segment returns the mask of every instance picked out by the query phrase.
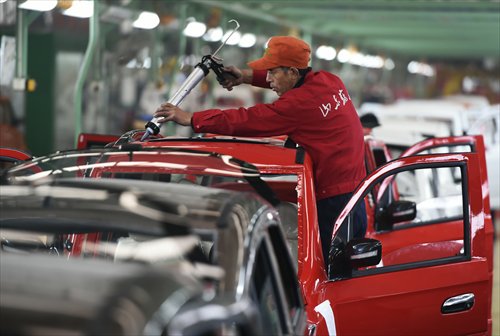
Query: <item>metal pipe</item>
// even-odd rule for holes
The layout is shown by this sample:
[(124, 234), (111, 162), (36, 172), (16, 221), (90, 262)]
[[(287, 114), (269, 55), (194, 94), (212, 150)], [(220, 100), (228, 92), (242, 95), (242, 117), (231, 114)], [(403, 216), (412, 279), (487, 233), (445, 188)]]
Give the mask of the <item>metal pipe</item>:
[(159, 52), (159, 48), (158, 46), (162, 44), (160, 30), (156, 28), (153, 32), (153, 43), (151, 46), (151, 51), (150, 55), (151, 59), (151, 64), (150, 69), (148, 73), (150, 81), (156, 84), (161, 78), (160, 69), (158, 59), (160, 57)]
[(82, 130), (82, 98), (83, 88), (89, 68), (93, 60), (94, 53), (98, 43), (99, 25), (99, 1), (93, 1), (93, 14), (89, 21), (89, 39), (83, 62), (82, 63), (75, 86), (74, 101), (75, 125), (75, 148), (78, 143), (78, 137)]
[(28, 44), (28, 28), (31, 23), (40, 15), (40, 12), (29, 12), (25, 10), (18, 7), (16, 14), (16, 53), (15, 76), (16, 78), (27, 79), (27, 66)]
[(26, 69), (25, 65), (26, 61), (23, 51), (27, 49), (26, 47), (27, 43), (25, 42), (27, 39), (25, 27), (25, 19), (24, 10), (18, 7), (16, 15), (17, 15), (16, 22), (16, 55), (15, 78), (25, 78), (26, 74)]

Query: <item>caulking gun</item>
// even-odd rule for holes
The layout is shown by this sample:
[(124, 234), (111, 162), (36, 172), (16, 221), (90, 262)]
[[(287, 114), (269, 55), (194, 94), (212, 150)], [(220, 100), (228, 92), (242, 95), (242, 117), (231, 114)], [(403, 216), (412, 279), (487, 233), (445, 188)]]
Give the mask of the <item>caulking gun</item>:
[[(178, 106), (196, 85), (209, 73), (210, 69), (216, 74), (217, 79), (221, 84), (228, 76), (232, 76), (232, 73), (222, 71), (223, 65), (220, 59), (215, 56), (226, 43), (235, 31), (236, 32), (240, 26), (236, 20), (231, 20), (228, 22), (235, 22), (236, 27), (213, 54), (203, 56), (201, 62), (196, 65), (194, 69), (189, 75), (176, 92), (168, 101), (168, 103)], [(153, 118), (145, 125), (146, 131), (140, 140), (142, 141), (146, 140), (151, 134), (156, 135), (159, 133), (161, 125), (158, 121), (158, 118)]]

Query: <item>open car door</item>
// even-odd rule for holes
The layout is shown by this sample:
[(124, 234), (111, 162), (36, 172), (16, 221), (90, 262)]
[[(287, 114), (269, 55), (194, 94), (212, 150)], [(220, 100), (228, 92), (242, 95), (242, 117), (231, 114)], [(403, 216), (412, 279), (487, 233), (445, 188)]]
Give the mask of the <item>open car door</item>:
[[(401, 158), (390, 162), (369, 175), (358, 189), (336, 222), (329, 261), (330, 265), (329, 280), (321, 285), (320, 296), (325, 300), (317, 305), (315, 311), (324, 318), (326, 331), (331, 334), (367, 334), (402, 335), (430, 334), (437, 335), (468, 334), (491, 334), (492, 322), (491, 315), (492, 275), (491, 262), (491, 237), (488, 233), (488, 226), (482, 186), (487, 184), (484, 166), (484, 151), (466, 153), (420, 155)], [(456, 173), (457, 183), (451, 191), (424, 194), (427, 200), (414, 193), (408, 195), (402, 194), (397, 203), (384, 209), (378, 220), (385, 221), (385, 229), (368, 234), (368, 238), (355, 238), (345, 242), (335, 236), (342, 225), (352, 225), (352, 209), (377, 187), (400, 180), (400, 175), (413, 180), (413, 186), (427, 179), (433, 179)], [(448, 207), (431, 207), (441, 202), (451, 202)], [(475, 136), (473, 140), (480, 147), (482, 139)]]
[[(462, 233), (461, 222), (463, 215), (460, 209), (461, 187), (462, 182), (459, 168), (450, 167), (446, 169), (428, 169), (409, 172), (401, 172), (390, 179), (386, 179), (373, 187), (372, 191), (368, 196), (372, 203), (367, 209), (369, 218), (374, 218), (368, 222), (367, 236), (382, 241), (385, 250), (395, 250), (401, 241), (412, 241), (422, 236), (421, 227), (433, 228), (432, 241), (449, 241), (457, 238)], [(476, 153), (478, 160), (478, 173), (481, 178), (481, 199), (484, 207), (485, 223), (485, 233), (492, 243), (493, 237), (493, 229), (490, 208), (485, 156), (485, 149), (482, 136), (460, 136), (452, 137), (427, 139), (414, 145), (402, 153), (401, 157), (412, 157), (430, 154), (459, 153)], [(397, 208), (401, 210), (406, 202), (413, 202), (417, 208), (415, 218), (405, 222), (393, 223), (387, 218), (388, 212)], [(492, 244), (488, 247), (488, 255), (493, 257), (493, 249)]]
[[(461, 136), (438, 138), (431, 138), (420, 142), (410, 147), (400, 155), (402, 157), (431, 153), (452, 153), (463, 152), (486, 153), (486, 150), (483, 137), (479, 135), (474, 135), (472, 136)], [(486, 188), (483, 198), (489, 216), (490, 213), (489, 189)], [(481, 157), (481, 169), (484, 174), (486, 174), (486, 158), (484, 154)]]

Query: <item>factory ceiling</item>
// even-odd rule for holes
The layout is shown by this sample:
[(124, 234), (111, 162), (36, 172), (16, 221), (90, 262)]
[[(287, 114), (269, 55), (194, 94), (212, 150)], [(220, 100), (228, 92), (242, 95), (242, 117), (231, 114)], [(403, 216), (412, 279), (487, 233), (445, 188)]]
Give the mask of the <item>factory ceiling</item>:
[[(216, 7), (237, 16), (251, 18), (257, 27), (262, 25), (273, 26), (277, 25), (297, 29), (317, 40), (329, 41), (333, 44), (355, 45), (358, 49), (396, 56), (420, 57), (429, 59), (462, 60), (482, 59), (486, 57), (500, 59), (500, 1), (496, 0), (457, 1), (439, 0), (310, 0), (243, 0), (237, 1), (193, 0), (189, 2), (209, 7)], [(164, 0), (165, 4), (173, 1)]]

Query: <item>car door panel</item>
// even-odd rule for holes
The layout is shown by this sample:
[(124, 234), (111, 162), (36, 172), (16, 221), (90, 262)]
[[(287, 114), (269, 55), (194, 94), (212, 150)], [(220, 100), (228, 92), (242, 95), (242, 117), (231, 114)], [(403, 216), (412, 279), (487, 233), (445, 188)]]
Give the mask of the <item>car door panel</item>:
[[(382, 330), (384, 335), (429, 335), (430, 329), (434, 335), (463, 335), (484, 332), (487, 328), (486, 320), (488, 301), (486, 260), (482, 259), (459, 263), (385, 273), (350, 279), (346, 281), (331, 282), (325, 283), (324, 293), (336, 293), (327, 296), (331, 304), (335, 317), (337, 331), (339, 335), (373, 335)], [(441, 307), (447, 299), (471, 292), (474, 296), (474, 304), (469, 310), (448, 314), (441, 314)]]
[[(325, 282), (322, 288), (323, 298), (330, 303), (334, 318), (336, 333), (341, 334), (377, 334), (381, 332), (385, 335), (420, 334), (451, 335), (464, 334), (486, 334), (491, 326), (490, 308), (491, 304), (491, 276), (484, 232), (485, 228), (481, 223), (484, 206), (481, 195), (482, 176), (480, 155), (473, 153), (416, 156), (398, 159), (378, 169), (370, 175), (356, 192), (335, 224), (334, 236), (349, 215), (350, 211), (382, 180), (401, 171), (426, 168), (458, 167), (461, 171), (463, 219), (412, 226), (372, 235), (382, 242), (382, 262), (376, 266), (352, 271), (352, 276), (341, 280)], [(388, 263), (389, 258), (393, 258), (393, 263)], [(441, 313), (448, 310), (457, 312)]]
[[(406, 246), (419, 243), (423, 241), (428, 243), (444, 241), (453, 241), (463, 237), (463, 232), (462, 220), (415, 226), (407, 228), (396, 229), (391, 231), (371, 233), (366, 236), (381, 241), (385, 251), (388, 253), (396, 250), (401, 246)], [(446, 231), (446, 235), (444, 237), (442, 231)]]

